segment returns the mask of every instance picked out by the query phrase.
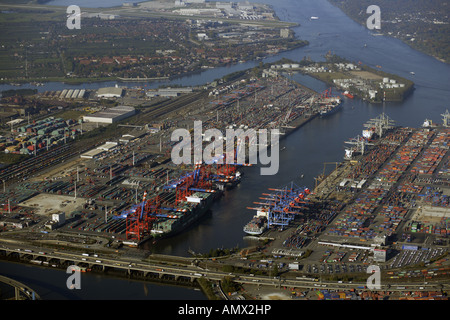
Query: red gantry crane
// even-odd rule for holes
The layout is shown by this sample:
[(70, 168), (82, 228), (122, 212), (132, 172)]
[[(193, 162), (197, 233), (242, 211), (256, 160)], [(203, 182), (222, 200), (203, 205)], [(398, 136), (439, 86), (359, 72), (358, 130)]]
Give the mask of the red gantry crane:
[(121, 218), (126, 217), (126, 238), (141, 241), (150, 235), (154, 222), (159, 218), (165, 218), (176, 219), (180, 218), (180, 215), (173, 214), (174, 211), (182, 212), (187, 210), (170, 207), (166, 204), (159, 195), (147, 200), (147, 191), (144, 192), (143, 201), (139, 204), (135, 205), (122, 213)]

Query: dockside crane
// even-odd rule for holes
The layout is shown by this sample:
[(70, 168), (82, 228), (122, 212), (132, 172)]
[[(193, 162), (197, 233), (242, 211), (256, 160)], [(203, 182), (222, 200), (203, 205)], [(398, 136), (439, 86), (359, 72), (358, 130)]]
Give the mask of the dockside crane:
[(346, 149), (345, 159), (351, 159), (355, 151), (361, 153), (359, 154), (364, 155), (365, 151), (367, 145), (373, 145), (373, 143), (369, 142), (363, 137), (359, 135), (357, 137), (353, 138), (348, 141), (344, 142), (347, 144), (355, 145), (355, 147), (354, 148)]
[(448, 110), (448, 108), (445, 113), (440, 115), (443, 117), (443, 126), (445, 127), (449, 127), (450, 125), (450, 114)]
[(269, 227), (276, 226), (286, 227), (294, 219), (296, 215), (304, 214), (304, 210), (308, 209), (308, 200), (307, 196), (311, 193), (309, 188), (296, 186), (293, 182), (290, 187), (278, 188), (269, 188), (270, 193), (263, 193), (261, 199), (266, 201), (264, 202), (253, 202), (261, 207), (256, 208), (248, 207), (250, 209), (266, 212), (268, 225)]
[(196, 192), (204, 192), (213, 193), (217, 191), (213, 189), (211, 174), (210, 168), (202, 164), (196, 164), (194, 171), (178, 179), (174, 182), (168, 184), (163, 188), (168, 189), (175, 189), (176, 195), (176, 202), (177, 204), (183, 201), (193, 193)]
[(150, 235), (154, 223), (158, 218), (179, 219), (183, 214), (174, 214), (174, 212), (178, 212), (182, 213), (188, 210), (170, 206), (164, 202), (161, 196), (157, 195), (150, 199), (147, 199), (147, 191), (144, 192), (143, 200), (139, 205), (135, 205), (128, 209), (123, 211), (119, 218), (126, 218), (126, 239), (133, 239), (139, 241)]
[(376, 118), (370, 120), (365, 124), (364, 125), (365, 127), (374, 128), (377, 135), (381, 138), (386, 131), (395, 127), (395, 123), (394, 120), (390, 119), (385, 113), (382, 113), (381, 115)]

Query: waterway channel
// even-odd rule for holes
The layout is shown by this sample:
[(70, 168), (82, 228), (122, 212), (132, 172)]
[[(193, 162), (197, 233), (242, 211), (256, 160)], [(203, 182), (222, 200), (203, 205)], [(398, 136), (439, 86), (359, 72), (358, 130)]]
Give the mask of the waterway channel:
[[(307, 55), (314, 60), (323, 60), (326, 53), (331, 52), (355, 62), (359, 61), (372, 67), (380, 65), (384, 71), (400, 75), (415, 82), (415, 91), (402, 103), (371, 104), (357, 99), (344, 99), (343, 109), (327, 118), (317, 118), (311, 121), (281, 141), (281, 147), (286, 147), (280, 154), (280, 167), (278, 173), (272, 176), (260, 176), (258, 167), (247, 168), (242, 183), (235, 189), (229, 192), (212, 207), (212, 213), (186, 232), (172, 238), (162, 241), (152, 248), (149, 243), (146, 248), (159, 253), (187, 256), (189, 248), (196, 252), (205, 252), (218, 247), (243, 247), (247, 245), (242, 228), (255, 213), (247, 209), (267, 188), (282, 186), (293, 181), (298, 184), (313, 187), (315, 177), (322, 173), (324, 162), (341, 162), (344, 155), (344, 141), (359, 135), (366, 121), (384, 112), (399, 125), (417, 127), (427, 118), (440, 123), (442, 114), (449, 107), (450, 95), (450, 66), (411, 48), (399, 40), (384, 36), (375, 36), (365, 27), (354, 22), (341, 11), (324, 0), (261, 0), (260, 2), (271, 4), (281, 20), (300, 23), (294, 30), (297, 36), (310, 42), (308, 46), (265, 59), (264, 62), (272, 62), (284, 57), (298, 61)], [(55, 271), (50, 275), (37, 276), (41, 285), (51, 291), (61, 291), (60, 298), (67, 299), (77, 298), (84, 299), (98, 298), (105, 299), (115, 299), (108, 294), (110, 286), (127, 287), (122, 292), (121, 299), (165, 299), (167, 289), (171, 292), (166, 298), (199, 299), (198, 291), (183, 288), (154, 286), (149, 292), (156, 291), (162, 295), (142, 295), (145, 284), (132, 284), (124, 279), (113, 283), (109, 277), (91, 276), (86, 286), (100, 286), (96, 295), (81, 289), (80, 293), (64, 292), (66, 275)], [(260, 62), (247, 62), (237, 65), (212, 69), (166, 82), (148, 84), (148, 87), (156, 87), (162, 84), (177, 84), (191, 86), (204, 84), (234, 71), (250, 68)], [(60, 90), (64, 88), (87, 88), (92, 89), (116, 84), (116, 82), (102, 83), (88, 83), (77, 86), (59, 83), (48, 83), (37, 90)], [(290, 78), (321, 93), (327, 88), (325, 84), (308, 76), (293, 74)], [(10, 269), (1, 264), (0, 269), (8, 277)], [(33, 288), (33, 278), (28, 276), (26, 284)], [(51, 4), (65, 5), (65, 1), (54, 0)], [(9, 85), (1, 85), (0, 90), (10, 89)], [(53, 277), (62, 277), (57, 283), (53, 281)], [(90, 7), (101, 1), (90, 1)], [(310, 16), (318, 16), (318, 20), (310, 20)], [(45, 294), (39, 292), (44, 299)], [(49, 293), (48, 298), (54, 299)]]

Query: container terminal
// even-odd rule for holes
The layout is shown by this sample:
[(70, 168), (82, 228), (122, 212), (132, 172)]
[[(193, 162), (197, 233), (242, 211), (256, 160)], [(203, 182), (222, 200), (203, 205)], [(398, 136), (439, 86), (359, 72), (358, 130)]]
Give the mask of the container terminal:
[[(159, 102), (157, 106), (118, 122), (117, 127), (127, 132), (74, 150), (74, 136), (86, 134), (89, 127), (97, 128), (99, 124), (76, 121), (63, 124), (59, 119), (49, 119), (50, 125), (59, 123), (63, 129), (54, 143), (32, 150), (36, 155), (18, 164), (2, 169), (0, 173), (3, 182), (1, 226), (3, 231), (1, 236), (23, 242), (72, 245), (80, 247), (104, 241), (111, 247), (138, 246), (145, 241), (152, 241), (183, 231), (208, 211), (212, 202), (238, 183), (246, 169), (242, 166), (213, 164), (175, 165), (170, 160), (170, 151), (174, 144), (170, 139), (172, 129), (179, 128), (193, 129), (193, 121), (202, 120), (203, 129), (252, 128), (279, 128), (284, 136), (315, 117), (338, 112), (341, 101), (329, 91), (318, 93), (280, 77), (260, 78), (252, 77), (218, 85), (206, 94), (196, 92)], [(255, 218), (243, 227), (243, 233), (255, 238), (270, 241), (265, 252), (273, 258), (292, 262), (281, 267), (314, 278), (344, 267), (341, 272), (361, 272), (361, 267), (370, 262), (377, 262), (393, 269), (391, 277), (398, 280), (397, 268), (418, 262), (447, 264), (449, 208), (449, 172), (448, 143), (450, 133), (446, 113), (443, 125), (435, 125), (427, 120), (421, 128), (399, 128), (385, 113), (363, 125), (362, 134), (345, 142), (343, 159), (330, 174), (317, 177), (315, 186), (300, 186), (287, 182), (285, 187), (274, 187), (255, 201), (251, 210), (256, 210)], [(430, 279), (441, 276), (446, 271), (439, 270), (424, 276)], [(49, 132), (29, 132), (24, 136), (53, 134)]]
[[(66, 233), (102, 236), (126, 245), (136, 246), (149, 239), (157, 239), (180, 232), (207, 212), (213, 201), (229, 188), (239, 183), (242, 172), (239, 165), (227, 164), (175, 165), (170, 160), (170, 152), (175, 143), (171, 141), (171, 132), (178, 128), (186, 128), (192, 133), (194, 121), (202, 120), (202, 130), (216, 128), (223, 131), (230, 128), (239, 129), (279, 129), (282, 135), (287, 134), (326, 110), (330, 111), (330, 105), (339, 107), (330, 91), (318, 93), (282, 77), (267, 78), (247, 77), (215, 86), (208, 91), (194, 92), (188, 90), (185, 95), (158, 101), (156, 106), (140, 112), (125, 106), (112, 110), (106, 109), (79, 119), (63, 120), (56, 117), (51, 117), (14, 128), (6, 144), (11, 145), (7, 152), (16, 153), (25, 152), (33, 157), (0, 170), (4, 191), (1, 195), (3, 230), (41, 230), (55, 230)], [(83, 143), (75, 146), (75, 138), (107, 126), (116, 123), (117, 130), (122, 129), (123, 135), (97, 140), (95, 144)], [(118, 120), (116, 109), (122, 112)]]
[[(298, 187), (292, 182), (281, 188), (271, 188), (254, 202), (254, 206), (247, 209), (256, 210), (256, 216), (242, 229), (252, 238), (272, 241), (266, 250), (273, 257), (290, 259), (293, 270), (317, 278), (351, 272), (364, 272), (369, 264), (378, 264), (391, 271), (385, 271), (384, 275), (390, 280), (421, 277), (427, 281), (438, 277), (445, 278), (448, 271), (448, 241), (450, 216), (449, 199), (450, 195), (449, 154), (450, 129), (446, 124), (444, 113), (444, 125), (435, 125), (426, 120), (421, 128), (400, 127), (384, 113), (364, 124), (362, 135), (345, 142), (343, 159), (330, 174), (317, 177), (315, 187)], [(408, 271), (413, 265), (423, 267), (416, 272)], [(440, 267), (428, 270), (437, 259)], [(292, 259), (299, 260), (293, 264)]]

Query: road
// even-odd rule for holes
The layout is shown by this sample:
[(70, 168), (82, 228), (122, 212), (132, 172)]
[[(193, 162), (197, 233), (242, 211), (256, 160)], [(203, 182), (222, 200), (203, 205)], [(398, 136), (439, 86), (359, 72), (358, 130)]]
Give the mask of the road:
[(19, 299), (20, 294), (24, 295), (27, 298), (31, 300), (38, 300), (40, 299), (39, 295), (30, 288), (27, 286), (19, 282), (4, 276), (0, 275), (0, 282), (4, 283), (15, 288), (15, 290), (16, 300), (20, 300)]
[[(113, 268), (129, 272), (142, 272), (144, 275), (149, 273), (158, 274), (159, 276), (168, 275), (176, 278), (180, 277), (189, 278), (193, 280), (200, 278), (205, 278), (211, 281), (220, 281), (227, 277), (232, 277), (235, 282), (242, 284), (249, 284), (276, 287), (290, 287), (312, 289), (325, 288), (329, 290), (359, 290), (366, 289), (367, 284), (363, 283), (335, 281), (320, 281), (316, 279), (306, 278), (286, 278), (255, 275), (248, 275), (212, 270), (200, 267), (195, 263), (195, 259), (192, 259), (190, 264), (186, 263), (169, 263), (162, 260), (158, 261), (145, 262), (139, 259), (134, 258), (114, 257), (105, 255), (76, 253), (60, 251), (44, 252), (42, 248), (38, 249), (30, 247), (27, 247), (11, 244), (0, 246), (0, 251), (32, 256), (32, 259), (45, 259), (48, 261), (52, 259), (69, 262), (79, 266), (86, 265), (90, 267), (97, 266), (104, 268)], [(426, 284), (420, 283), (415, 284), (411, 283), (397, 283), (393, 284), (385, 283), (375, 290), (400, 292), (419, 291), (437, 291), (450, 289), (449, 283), (434, 283), (430, 282)]]

